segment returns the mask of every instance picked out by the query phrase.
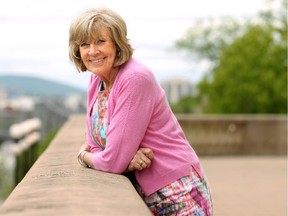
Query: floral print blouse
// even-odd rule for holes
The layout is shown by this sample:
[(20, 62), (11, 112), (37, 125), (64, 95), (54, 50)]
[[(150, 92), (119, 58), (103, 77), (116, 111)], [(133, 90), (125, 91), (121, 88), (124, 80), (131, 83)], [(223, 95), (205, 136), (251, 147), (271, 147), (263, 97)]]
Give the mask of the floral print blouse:
[(102, 149), (104, 149), (106, 145), (106, 133), (108, 129), (107, 118), (107, 114), (106, 116), (107, 111), (107, 107), (109, 94), (110, 93), (109, 91), (104, 89), (103, 85), (103, 81), (99, 85), (98, 92), (97, 91), (98, 96), (93, 106), (91, 117), (91, 132), (93, 140), (94, 140), (95, 144), (99, 145)]

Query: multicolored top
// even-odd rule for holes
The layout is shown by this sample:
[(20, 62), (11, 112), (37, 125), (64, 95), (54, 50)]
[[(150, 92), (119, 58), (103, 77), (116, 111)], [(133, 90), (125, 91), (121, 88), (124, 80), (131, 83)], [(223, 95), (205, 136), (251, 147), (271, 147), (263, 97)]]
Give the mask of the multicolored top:
[(104, 89), (103, 84), (103, 82), (101, 82), (98, 91), (98, 96), (94, 104), (92, 109), (91, 120), (91, 134), (93, 139), (95, 143), (96, 144), (103, 149), (105, 149), (106, 145), (106, 133), (108, 129), (107, 118), (107, 114), (106, 116), (107, 111), (107, 107), (109, 94), (110, 93), (109, 91)]

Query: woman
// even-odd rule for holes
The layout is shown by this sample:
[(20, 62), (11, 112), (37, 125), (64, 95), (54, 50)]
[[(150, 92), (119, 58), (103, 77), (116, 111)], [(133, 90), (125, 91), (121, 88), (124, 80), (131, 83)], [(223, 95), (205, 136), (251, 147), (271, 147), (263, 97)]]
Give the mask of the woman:
[(133, 50), (127, 38), (127, 31), (125, 22), (119, 15), (107, 8), (93, 9), (84, 12), (72, 22), (69, 35), (69, 57), (79, 71), (88, 71), (92, 72), (87, 97), (86, 134), (86, 143), (81, 146), (78, 156), (79, 161), (81, 165), (102, 171), (120, 174), (131, 172), (135, 175), (136, 181), (135, 185), (139, 193), (154, 215), (212, 215), (212, 203), (205, 177), (197, 156), (185, 137), (181, 128), (167, 103), (164, 92), (149, 69), (132, 57)]

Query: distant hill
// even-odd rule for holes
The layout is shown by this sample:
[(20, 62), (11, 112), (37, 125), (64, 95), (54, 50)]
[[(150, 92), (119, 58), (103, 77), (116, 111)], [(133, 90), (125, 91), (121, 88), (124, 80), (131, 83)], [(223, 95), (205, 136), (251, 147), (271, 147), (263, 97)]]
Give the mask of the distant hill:
[(35, 96), (66, 96), (70, 94), (72, 94), (79, 93), (77, 94), (86, 93), (82, 89), (52, 81), (44, 79), (28, 76), (6, 75), (0, 75), (0, 89), (6, 89), (8, 92), (16, 94), (21, 94)]

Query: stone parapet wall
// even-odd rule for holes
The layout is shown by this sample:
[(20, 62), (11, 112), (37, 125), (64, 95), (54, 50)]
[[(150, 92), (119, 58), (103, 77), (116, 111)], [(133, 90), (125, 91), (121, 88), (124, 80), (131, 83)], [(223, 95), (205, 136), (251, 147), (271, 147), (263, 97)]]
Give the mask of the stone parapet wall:
[(184, 114), (176, 116), (185, 133), (190, 143), (199, 155), (287, 155), (287, 115), (182, 115)]
[(81, 167), (78, 163), (77, 158), (78, 149), (85, 139), (85, 115), (76, 115), (71, 117), (61, 129), (44, 153), (39, 158), (21, 181), (12, 192), (5, 202), (0, 206), (0, 215), (10, 216), (39, 216), (63, 215), (76, 216), (83, 215), (87, 216), (91, 215), (108, 216), (118, 216), (151, 215), (149, 210), (138, 194), (129, 180), (125, 176), (101, 172), (86, 168)]

